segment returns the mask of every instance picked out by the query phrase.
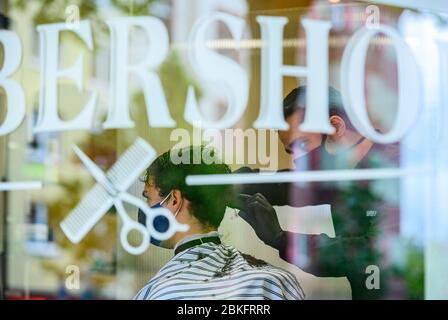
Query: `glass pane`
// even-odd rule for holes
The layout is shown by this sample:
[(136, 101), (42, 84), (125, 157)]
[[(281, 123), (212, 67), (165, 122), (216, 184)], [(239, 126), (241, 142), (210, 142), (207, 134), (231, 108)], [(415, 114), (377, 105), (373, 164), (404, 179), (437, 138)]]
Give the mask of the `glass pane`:
[[(84, 1), (80, 6), (64, 1), (7, 1), (1, 4), (0, 99), (0, 214), (1, 292), (6, 299), (131, 299), (173, 259), (175, 245), (217, 229), (222, 243), (270, 264), (279, 272), (290, 272), (309, 299), (446, 299), (448, 238), (444, 193), (447, 183), (448, 135), (442, 120), (446, 119), (448, 51), (446, 8), (437, 8), (433, 2), (403, 5), (394, 1), (356, 1), (238, 0), (217, 2), (196, 0)], [(198, 163), (170, 167), (173, 175), (183, 170), (195, 173), (174, 188), (168, 180), (157, 181), (158, 171), (145, 171), (162, 153), (191, 145), (211, 147), (233, 174), (205, 176), (216, 168), (201, 155)], [(122, 239), (121, 233), (129, 225), (143, 228), (149, 238), (152, 230), (142, 225), (136, 204), (144, 204), (145, 211), (167, 196), (169, 217), (190, 225), (190, 230), (168, 239), (169, 249), (151, 244), (134, 230)], [(230, 198), (221, 222), (210, 227), (211, 212), (199, 212), (204, 204), (215, 210), (211, 205), (239, 192), (247, 196)], [(152, 178), (162, 198), (158, 201), (142, 196)], [(176, 212), (172, 192), (165, 193), (162, 185), (181, 191), (183, 203)], [(135, 246), (143, 242), (145, 250), (131, 253), (124, 240)], [(259, 265), (242, 255), (251, 268), (265, 275)], [(220, 194), (215, 185), (229, 186), (228, 193)], [(252, 201), (261, 202), (263, 207), (247, 207)], [(189, 183), (203, 187), (189, 189)]]

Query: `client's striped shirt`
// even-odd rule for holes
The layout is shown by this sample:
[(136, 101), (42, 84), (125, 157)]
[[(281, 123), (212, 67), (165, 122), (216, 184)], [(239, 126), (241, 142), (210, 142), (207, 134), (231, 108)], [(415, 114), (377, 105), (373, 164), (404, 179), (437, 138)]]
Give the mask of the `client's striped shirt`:
[(140, 291), (134, 299), (142, 300), (149, 299), (173, 300), (184, 299), (245, 299), (258, 300), (263, 299), (267, 300), (304, 299), (305, 294), (294, 276), (288, 272), (241, 253), (231, 246), (209, 242), (188, 249), (175, 255)]

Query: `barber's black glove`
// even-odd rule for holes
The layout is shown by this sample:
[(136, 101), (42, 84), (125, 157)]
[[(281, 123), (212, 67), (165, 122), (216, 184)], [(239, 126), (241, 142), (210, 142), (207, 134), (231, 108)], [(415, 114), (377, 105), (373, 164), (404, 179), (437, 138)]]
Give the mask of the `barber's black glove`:
[(286, 233), (281, 228), (275, 210), (262, 194), (258, 193), (254, 195), (240, 194), (239, 197), (241, 205), (239, 216), (251, 225), (258, 237), (266, 244), (281, 251), (286, 244)]

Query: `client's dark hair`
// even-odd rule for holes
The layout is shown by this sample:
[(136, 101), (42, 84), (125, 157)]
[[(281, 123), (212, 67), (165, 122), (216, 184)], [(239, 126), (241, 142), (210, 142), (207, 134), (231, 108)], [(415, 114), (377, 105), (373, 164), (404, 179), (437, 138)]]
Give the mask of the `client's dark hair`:
[[(287, 118), (297, 111), (300, 110), (304, 110), (306, 105), (306, 96), (307, 86), (300, 86), (294, 89), (284, 98), (283, 103), (283, 109), (285, 118)], [(354, 129), (344, 109), (340, 92), (332, 87), (328, 87), (328, 91), (329, 113), (330, 117), (336, 115), (340, 117), (345, 121), (347, 128), (352, 130)]]
[(219, 174), (226, 174), (231, 173), (230, 168), (217, 157), (215, 150), (201, 146), (191, 146), (180, 149), (173, 149), (166, 152), (161, 155), (149, 166), (143, 179), (145, 183), (149, 182), (149, 178), (153, 178), (156, 187), (160, 188), (160, 196), (163, 197), (167, 196), (171, 190), (176, 189), (180, 190), (185, 198), (189, 200), (190, 204), (191, 214), (197, 218), (203, 225), (217, 228), (223, 219), (227, 203), (234, 198), (232, 185), (215, 185), (191, 186), (186, 184), (186, 177), (190, 175)]

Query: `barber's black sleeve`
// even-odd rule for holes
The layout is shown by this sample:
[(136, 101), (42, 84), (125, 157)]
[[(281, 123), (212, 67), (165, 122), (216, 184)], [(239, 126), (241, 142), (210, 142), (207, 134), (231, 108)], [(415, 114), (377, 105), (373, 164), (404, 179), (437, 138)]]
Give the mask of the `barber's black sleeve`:
[[(254, 195), (258, 193), (262, 194), (268, 201), (272, 205), (285, 205), (289, 204), (290, 183), (271, 183), (249, 184), (245, 184), (243, 183), (237, 186), (238, 192), (243, 194)], [(237, 170), (233, 172), (234, 174), (243, 173), (248, 173), (259, 174), (260, 170), (247, 167), (242, 167)], [(281, 170), (280, 172), (286, 172), (290, 170)]]

